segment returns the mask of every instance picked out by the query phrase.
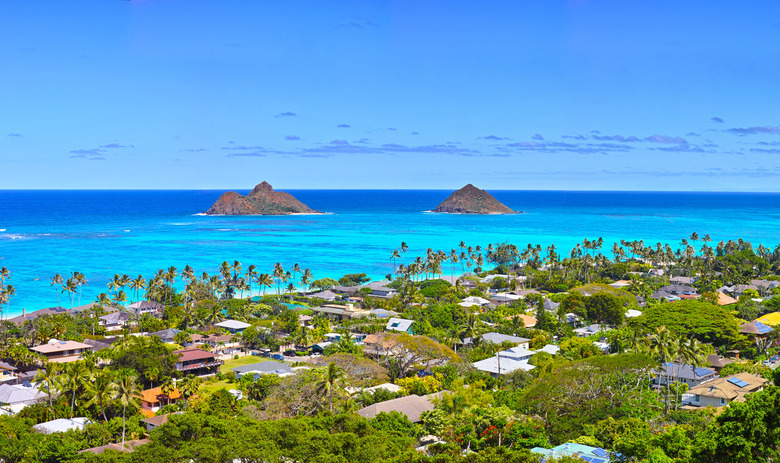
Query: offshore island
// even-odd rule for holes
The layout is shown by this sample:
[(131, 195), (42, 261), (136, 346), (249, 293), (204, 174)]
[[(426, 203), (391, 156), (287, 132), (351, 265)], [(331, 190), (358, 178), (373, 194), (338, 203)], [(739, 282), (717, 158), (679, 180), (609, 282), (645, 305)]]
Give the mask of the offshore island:
[(280, 215), (303, 214), (321, 214), (322, 212), (312, 209), (288, 193), (275, 191), (268, 182), (264, 181), (254, 187), (250, 193), (245, 196), (233, 191), (224, 192), (205, 214), (210, 215)]
[(467, 214), (511, 214), (518, 213), (500, 202), (487, 192), (476, 187), (471, 184), (467, 184), (466, 186), (454, 192), (431, 212), (442, 213)]

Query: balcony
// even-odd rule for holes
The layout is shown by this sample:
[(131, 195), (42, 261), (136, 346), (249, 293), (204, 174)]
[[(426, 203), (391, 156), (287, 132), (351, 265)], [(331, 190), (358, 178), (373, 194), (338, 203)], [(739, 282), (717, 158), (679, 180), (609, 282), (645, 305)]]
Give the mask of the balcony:
[(212, 361), (204, 362), (200, 362), (185, 364), (177, 364), (176, 369), (180, 371), (187, 371), (195, 369), (205, 368), (219, 366), (223, 363), (221, 360), (214, 360)]

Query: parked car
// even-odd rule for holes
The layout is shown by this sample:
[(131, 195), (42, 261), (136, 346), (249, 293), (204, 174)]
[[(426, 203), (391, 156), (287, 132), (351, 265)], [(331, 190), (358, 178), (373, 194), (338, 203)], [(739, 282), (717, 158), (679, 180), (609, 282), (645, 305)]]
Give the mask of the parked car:
[(297, 354), (295, 350), (290, 349), (283, 352), (283, 355), (287, 357), (293, 357), (297, 356)]
[(284, 361), (285, 359), (283, 355), (277, 353), (271, 355), (271, 359), (280, 361)]

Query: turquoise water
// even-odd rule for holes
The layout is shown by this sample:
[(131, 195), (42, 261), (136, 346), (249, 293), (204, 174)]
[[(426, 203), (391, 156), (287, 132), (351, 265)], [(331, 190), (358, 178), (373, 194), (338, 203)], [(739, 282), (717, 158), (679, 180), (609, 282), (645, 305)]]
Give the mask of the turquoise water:
[[(397, 264), (423, 254), (427, 248), (449, 251), (463, 241), (472, 246), (508, 241), (523, 247), (527, 244), (556, 245), (562, 254), (584, 239), (604, 238), (606, 255), (613, 241), (641, 239), (647, 244), (662, 241), (675, 245), (693, 232), (711, 235), (714, 241), (740, 238), (769, 246), (780, 244), (780, 194), (745, 193), (699, 193), (491, 191), (497, 199), (524, 214), (497, 216), (475, 216), (426, 213), (449, 195), (450, 191), (334, 190), (288, 190), (311, 207), (330, 213), (324, 215), (232, 217), (198, 216), (220, 195), (220, 191), (0, 191), (0, 265), (11, 269), (10, 283), (17, 289), (9, 307), (11, 314), (57, 305), (57, 293), (48, 281), (57, 272), (67, 277), (72, 270), (86, 274), (89, 284), (82, 288), (81, 305), (91, 301), (98, 293), (107, 291), (106, 284), (115, 273), (150, 276), (159, 268), (192, 266), (198, 275), (204, 271), (215, 273), (221, 261), (239, 260), (245, 268), (254, 263), (260, 272), (271, 272), (276, 261), (288, 269), (295, 263), (312, 270), (315, 279), (362, 271), (377, 279), (393, 271), (392, 250), (405, 241), (410, 249)], [(62, 306), (69, 306), (66, 294), (60, 294)]]

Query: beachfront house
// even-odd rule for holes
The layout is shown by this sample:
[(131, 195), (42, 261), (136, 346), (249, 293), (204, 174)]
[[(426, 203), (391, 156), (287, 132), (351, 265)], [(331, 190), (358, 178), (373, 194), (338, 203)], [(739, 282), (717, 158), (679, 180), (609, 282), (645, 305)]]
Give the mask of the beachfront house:
[(55, 339), (51, 339), (48, 343), (30, 348), (30, 350), (46, 357), (50, 362), (59, 363), (67, 363), (76, 361), (81, 359), (81, 355), (85, 352), (92, 350), (92, 346), (82, 343), (74, 341), (62, 341)]
[(713, 407), (722, 407), (733, 401), (741, 402), (745, 400), (745, 396), (750, 393), (762, 390), (765, 384), (768, 380), (764, 378), (747, 373), (741, 373), (711, 380), (690, 389), (683, 395), (682, 399), (684, 407), (692, 407), (694, 408), (712, 406)]
[(127, 309), (130, 313), (140, 317), (144, 315), (150, 315), (160, 319), (163, 315), (164, 306), (158, 302), (152, 301), (138, 301), (128, 306)]
[(209, 376), (217, 373), (223, 361), (219, 359), (217, 354), (197, 348), (188, 348), (173, 352), (179, 356), (179, 361), (175, 364), (175, 369), (184, 375)]

